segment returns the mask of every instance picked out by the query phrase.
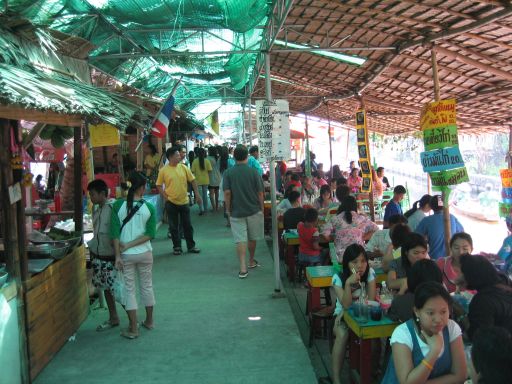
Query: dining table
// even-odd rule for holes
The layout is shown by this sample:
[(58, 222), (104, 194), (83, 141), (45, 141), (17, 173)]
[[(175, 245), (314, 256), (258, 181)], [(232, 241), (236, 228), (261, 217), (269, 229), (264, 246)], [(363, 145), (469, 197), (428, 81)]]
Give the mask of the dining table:
[(343, 318), (349, 329), (349, 359), (351, 383), (370, 384), (372, 380), (372, 340), (390, 337), (399, 323), (393, 321), (384, 315), (378, 322), (370, 319), (364, 320), (355, 316), (353, 308), (351, 308), (344, 312)]

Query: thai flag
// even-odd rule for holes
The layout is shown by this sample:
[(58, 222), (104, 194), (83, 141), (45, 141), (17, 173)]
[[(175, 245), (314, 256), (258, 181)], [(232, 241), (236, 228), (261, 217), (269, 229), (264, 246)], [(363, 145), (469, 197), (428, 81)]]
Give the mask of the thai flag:
[(175, 100), (173, 95), (170, 95), (154, 121), (151, 128), (151, 134), (159, 138), (165, 138), (169, 124), (172, 112), (174, 108), (174, 102)]

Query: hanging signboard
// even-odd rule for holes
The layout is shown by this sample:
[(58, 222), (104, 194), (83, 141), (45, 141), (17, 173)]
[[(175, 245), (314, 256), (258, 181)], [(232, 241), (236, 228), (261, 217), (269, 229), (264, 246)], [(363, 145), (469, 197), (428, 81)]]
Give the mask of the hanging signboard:
[(421, 153), (420, 157), (424, 172), (429, 172), (433, 186), (439, 189), (445, 189), (449, 186), (458, 184), (469, 181), (467, 170), (464, 165), (463, 159), (458, 146), (458, 142), (456, 120), (456, 99), (448, 99), (426, 104), (423, 109), (420, 116), (420, 126), (424, 134), (424, 138), (425, 152)]
[(463, 168), (459, 168), (446, 171), (436, 172), (431, 172), (430, 175), (433, 186), (438, 187), (445, 187), (458, 184), (469, 181), (467, 170), (464, 166)]
[(451, 125), (444, 127), (431, 129), (427, 129), (423, 131), (424, 135), (424, 142), (425, 150), (428, 151), (441, 148), (450, 147), (458, 145), (458, 140), (457, 125)]
[(356, 116), (355, 121), (357, 137), (358, 152), (359, 158), (359, 163), (363, 177), (361, 189), (361, 192), (371, 192), (372, 188), (372, 178), (370, 166), (370, 155), (368, 142), (367, 119), (366, 113), (364, 109), (356, 110)]
[(421, 153), (420, 156), (424, 172), (432, 172), (443, 171), (458, 168), (464, 167), (464, 163), (460, 152), (458, 146), (454, 147), (450, 147)]
[(501, 169), (500, 173), (502, 184), (502, 191), (501, 193), (503, 201), (499, 203), (499, 216), (505, 218), (512, 216), (512, 169)]
[(90, 139), (91, 147), (98, 147), (120, 145), (120, 137), (119, 130), (115, 127), (109, 124), (101, 124), (97, 125), (89, 125)]
[(511, 217), (512, 215), (512, 204), (510, 203), (500, 202), (499, 205), (499, 216), (503, 218)]
[(260, 161), (265, 161), (271, 158), (272, 154), (272, 133), (274, 122), (278, 110), (276, 103), (263, 100), (256, 100), (256, 121), (258, 137), (259, 157)]
[(438, 128), (452, 125), (456, 125), (456, 99), (448, 99), (446, 100), (442, 100), (426, 104), (420, 115), (420, 126), (422, 130)]

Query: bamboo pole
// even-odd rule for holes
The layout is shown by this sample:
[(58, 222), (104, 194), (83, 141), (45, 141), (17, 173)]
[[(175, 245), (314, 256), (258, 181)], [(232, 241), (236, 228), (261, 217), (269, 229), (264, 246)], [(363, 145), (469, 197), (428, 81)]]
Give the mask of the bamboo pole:
[[(443, 206), (443, 210), (444, 234), (445, 234), (444, 239), (446, 254), (448, 257), (450, 253), (450, 246), (449, 246), (451, 235), (451, 227), (448, 196), (444, 189), (442, 193)], [(435, 101), (440, 101), (440, 89), (438, 73), (437, 67), (436, 52), (434, 46), (431, 49), (431, 56), (433, 76), (434, 88), (434, 95)]]
[(330, 113), (328, 103), (327, 101), (326, 103), (328, 122), (328, 129), (329, 149), (330, 169), (330, 179), (332, 179), (333, 175), (333, 163), (332, 144), (331, 124), (330, 115)]
[[(82, 177), (83, 173), (82, 168), (82, 127), (74, 127), (74, 182), (73, 181), (74, 187), (74, 213), (75, 231), (82, 232), (83, 228), (83, 206), (82, 193), (83, 189), (82, 182)], [(84, 125), (88, 123), (85, 121)]]
[[(24, 211), (22, 202), (11, 204), (8, 197), (0, 200), (2, 208), (1, 213), (2, 227), (4, 239), (5, 254), (8, 271), (14, 278), (17, 294), (17, 310), (20, 348), (21, 380), (23, 384), (30, 382), (29, 374), (28, 343), (26, 331), (26, 310), (24, 298), (25, 293), (23, 284), (27, 278), (27, 274), (26, 255), (22, 253), (24, 248), (20, 249), (20, 243), (23, 242), (23, 247), (25, 242), (24, 236), (25, 230), (18, 232), (21, 225), (25, 226)], [(0, 119), (0, 145), (4, 150), (0, 152), (0, 189), (4, 197), (9, 196), (8, 187), (14, 184), (13, 174), (10, 161), (11, 159), (11, 122), (6, 119)]]
[(306, 146), (305, 165), (304, 170), (305, 174), (307, 177), (311, 177), (311, 156), (309, 142), (309, 137), (308, 120), (306, 112), (304, 115), (305, 117), (305, 136)]

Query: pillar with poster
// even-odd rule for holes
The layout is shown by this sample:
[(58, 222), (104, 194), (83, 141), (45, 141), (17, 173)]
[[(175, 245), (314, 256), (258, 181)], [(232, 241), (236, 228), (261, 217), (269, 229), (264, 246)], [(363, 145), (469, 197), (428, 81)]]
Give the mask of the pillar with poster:
[(371, 164), (370, 159), (369, 145), (367, 127), (366, 111), (363, 109), (359, 109), (356, 113), (356, 122), (357, 142), (359, 158), (359, 164), (361, 171), (362, 175), (362, 179), (361, 192), (370, 193), (372, 189), (372, 175), (370, 165)]

